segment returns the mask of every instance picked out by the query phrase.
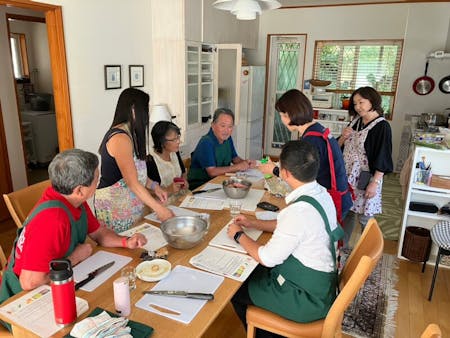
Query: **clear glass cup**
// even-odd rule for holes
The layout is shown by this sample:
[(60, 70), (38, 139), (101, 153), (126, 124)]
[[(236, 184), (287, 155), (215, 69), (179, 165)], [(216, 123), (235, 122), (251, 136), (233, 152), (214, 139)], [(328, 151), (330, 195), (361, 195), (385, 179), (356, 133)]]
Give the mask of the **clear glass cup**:
[(242, 200), (240, 199), (230, 199), (229, 207), (230, 209), (230, 214), (233, 219), (239, 215), (241, 210), (242, 204)]
[(129, 287), (130, 291), (136, 289), (136, 272), (134, 267), (130, 266), (125, 266), (121, 271), (121, 276), (127, 278), (129, 283)]

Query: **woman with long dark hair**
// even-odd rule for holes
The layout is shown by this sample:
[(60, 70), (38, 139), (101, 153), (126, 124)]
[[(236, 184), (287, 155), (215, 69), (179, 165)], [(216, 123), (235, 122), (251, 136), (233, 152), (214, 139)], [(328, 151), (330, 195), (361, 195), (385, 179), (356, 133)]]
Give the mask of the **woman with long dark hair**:
[(99, 185), (96, 191), (94, 203), (96, 215), (102, 225), (114, 229), (117, 233), (128, 229), (143, 216), (144, 205), (148, 206), (155, 211), (159, 219), (163, 221), (173, 216), (172, 212), (158, 201), (154, 199), (146, 187), (150, 188), (163, 203), (167, 200), (167, 193), (161, 188), (157, 182), (148, 179), (146, 165), (146, 152), (148, 141), (149, 117), (149, 95), (142, 91), (134, 88), (127, 88), (120, 94), (112, 124), (104, 137), (99, 149), (101, 157), (101, 176)]

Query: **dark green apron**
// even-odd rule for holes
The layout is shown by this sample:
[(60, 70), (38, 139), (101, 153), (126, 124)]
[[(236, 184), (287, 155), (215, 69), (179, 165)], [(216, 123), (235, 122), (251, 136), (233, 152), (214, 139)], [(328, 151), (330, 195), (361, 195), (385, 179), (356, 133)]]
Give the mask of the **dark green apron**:
[[(75, 221), (69, 209), (60, 201), (56, 200), (53, 200), (42, 203), (33, 210), (32, 214), (28, 216), (24, 223), (22, 228), (18, 229), (16, 238), (14, 242), (7, 268), (3, 275), (0, 290), (0, 304), (14, 295), (22, 291), (18, 276), (14, 273), (13, 269), (15, 262), (15, 257), (16, 245), (20, 235), (30, 221), (40, 212), (46, 209), (53, 208), (62, 208), (69, 217), (71, 226), (71, 240), (70, 245), (64, 257), (69, 256), (74, 250), (78, 244), (84, 243), (87, 235), (87, 214), (83, 205), (81, 206), (82, 212), (79, 220)], [(0, 322), (4, 325), (11, 331), (10, 325), (1, 321)]]
[[(220, 167), (229, 166), (232, 161), (232, 151), (231, 144), (228, 139), (221, 144), (217, 144), (214, 146), (214, 150), (216, 165), (216, 167)], [(207, 172), (204, 168), (193, 168), (191, 167), (188, 172), (189, 188), (192, 190), (200, 186), (205, 183), (211, 179)], [(214, 141), (211, 136), (207, 134), (202, 137), (202, 139), (208, 139), (214, 143)]]
[(250, 277), (249, 284), (249, 293), (251, 299), (257, 306), (278, 314), (290, 320), (303, 323), (310, 322), (324, 318), (336, 297), (338, 278), (336, 266), (336, 255), (334, 243), (344, 236), (343, 230), (339, 225), (335, 230), (331, 231), (327, 216), (321, 205), (313, 198), (309, 196), (301, 196), (293, 203), (301, 201), (309, 203), (318, 210), (325, 224), (326, 230), (330, 238), (330, 248), (335, 266), (333, 272), (324, 272), (315, 270), (305, 266), (297, 259), (291, 255), (281, 264), (271, 268), (259, 266)]

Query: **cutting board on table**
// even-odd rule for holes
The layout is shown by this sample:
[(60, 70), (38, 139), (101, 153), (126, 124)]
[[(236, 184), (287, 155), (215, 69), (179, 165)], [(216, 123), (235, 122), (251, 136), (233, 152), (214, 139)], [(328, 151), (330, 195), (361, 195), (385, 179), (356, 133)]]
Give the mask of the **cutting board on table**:
[[(169, 275), (154, 286), (151, 290), (170, 290), (194, 292), (207, 293), (214, 293), (223, 281), (225, 277), (179, 265), (173, 269)], [(186, 324), (190, 323), (200, 310), (206, 304), (207, 300), (202, 300), (152, 295), (146, 294), (136, 303), (136, 307), (182, 322)]]

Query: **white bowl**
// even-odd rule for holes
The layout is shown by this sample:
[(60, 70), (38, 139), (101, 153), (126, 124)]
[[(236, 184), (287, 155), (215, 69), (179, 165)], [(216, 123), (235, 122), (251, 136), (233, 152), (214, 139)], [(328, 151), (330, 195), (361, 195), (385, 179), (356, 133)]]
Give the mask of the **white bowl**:
[(141, 262), (136, 268), (136, 274), (138, 278), (144, 281), (151, 282), (158, 281), (164, 278), (170, 273), (171, 269), (171, 264), (169, 261), (162, 259), (153, 259), (155, 260)]

